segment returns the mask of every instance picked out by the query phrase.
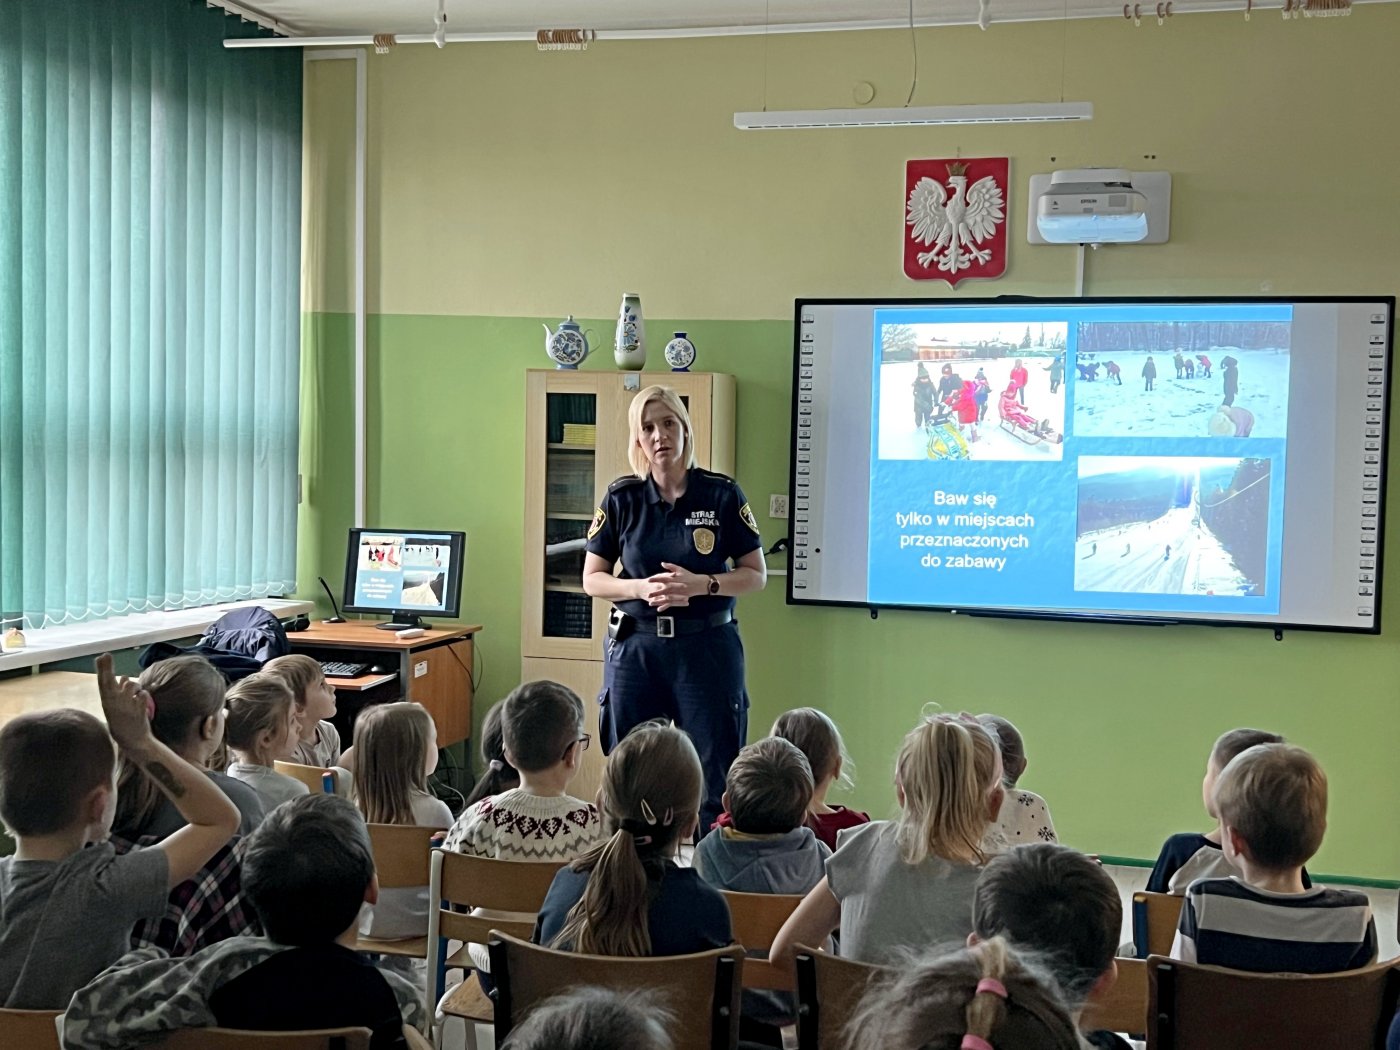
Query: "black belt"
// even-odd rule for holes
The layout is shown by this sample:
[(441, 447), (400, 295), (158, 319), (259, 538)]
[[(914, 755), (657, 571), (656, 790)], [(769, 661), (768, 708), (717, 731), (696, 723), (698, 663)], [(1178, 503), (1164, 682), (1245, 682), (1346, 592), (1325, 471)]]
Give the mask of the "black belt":
[(641, 619), (614, 609), (610, 621), (610, 637), (623, 637), (632, 632), (655, 635), (662, 638), (667, 638), (697, 634), (733, 622), (732, 610), (727, 609), (702, 617), (690, 617), (684, 618), (662, 614), (652, 618)]

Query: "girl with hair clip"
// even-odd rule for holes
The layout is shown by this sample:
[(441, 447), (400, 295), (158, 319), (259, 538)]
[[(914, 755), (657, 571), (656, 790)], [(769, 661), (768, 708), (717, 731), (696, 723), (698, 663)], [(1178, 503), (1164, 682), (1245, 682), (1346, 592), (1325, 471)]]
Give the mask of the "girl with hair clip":
[(826, 877), (807, 895), (776, 936), (769, 958), (784, 967), (790, 964), (797, 944), (816, 945), (839, 929), (842, 956), (879, 965), (893, 960), (904, 948), (921, 949), (947, 941), (963, 942), (972, 928), (971, 910), (974, 887), (986, 857), (981, 845), (989, 824), (997, 817), (1003, 798), (1001, 758), (994, 738), (975, 720), (946, 715), (928, 715), (906, 736), (896, 761), (895, 786), (901, 812), (897, 821), (877, 821), (848, 830), (840, 837), (840, 848), (827, 860)]
[(506, 757), (502, 717), (504, 701), (495, 704), (489, 711), (482, 725), (480, 752), (483, 764), (483, 773), (464, 802), (463, 813), (482, 800), (520, 786), (521, 782), (520, 774)]
[(259, 794), (268, 813), (283, 802), (309, 792), (302, 782), (276, 772), (272, 766), (275, 761), (289, 761), (299, 738), (300, 727), (293, 692), (278, 676), (259, 673), (236, 682), (226, 695), (227, 717), (225, 728), (227, 744), (233, 758), (226, 771), (230, 776), (251, 786)]
[(689, 841), (696, 828), (704, 789), (699, 757), (687, 733), (659, 719), (639, 725), (612, 752), (599, 793), (599, 806), (608, 840), (558, 872), (539, 914), (532, 940), (550, 947), (582, 953), (630, 957), (682, 955), (729, 945), (733, 939), (728, 906), (719, 892), (706, 884), (693, 869), (677, 867), (673, 859), (681, 842)]
[[(183, 655), (161, 660), (143, 670), (138, 686), (149, 694), (154, 704), (151, 726), (153, 736), (190, 764), (204, 769), (223, 752), (225, 713), (224, 700), (228, 684), (222, 672), (200, 655)], [(113, 832), (132, 843), (143, 838), (162, 840), (187, 824), (174, 804), (138, 766), (122, 758), (117, 788), (118, 796)], [(240, 811), (239, 835), (247, 835), (261, 822), (264, 814), (263, 802), (255, 790), (228, 775), (210, 770), (207, 775)]]
[(1079, 1050), (1084, 1045), (1050, 972), (1016, 953), (999, 937), (972, 947), (936, 953), (902, 967), (897, 976), (870, 985), (846, 1028), (845, 1050), (883, 1050), (891, 1046), (919, 1050)]
[[(422, 706), (410, 701), (368, 706), (359, 716), (353, 733), (357, 759), (353, 771), (356, 802), (367, 823), (409, 825), (446, 830), (452, 823), (452, 814), (445, 803), (428, 793), (427, 779), (439, 762), (435, 722)], [(381, 889), (377, 903), (361, 913), (359, 936), (386, 939), (423, 937), (428, 927), (428, 887), (424, 886)]]

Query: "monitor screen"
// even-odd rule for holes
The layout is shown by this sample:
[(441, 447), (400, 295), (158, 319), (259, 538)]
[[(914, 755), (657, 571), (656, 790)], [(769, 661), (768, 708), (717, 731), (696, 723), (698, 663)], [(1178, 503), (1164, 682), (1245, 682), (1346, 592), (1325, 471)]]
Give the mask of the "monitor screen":
[(464, 532), (352, 528), (349, 532), (343, 606), (346, 612), (389, 614), (394, 626), (417, 626), (419, 616), (456, 617), (459, 612), (465, 536)]
[(1147, 621), (1250, 624), (1378, 632), (1388, 393), (1394, 298), (797, 300), (795, 313), (789, 601), (995, 614)]

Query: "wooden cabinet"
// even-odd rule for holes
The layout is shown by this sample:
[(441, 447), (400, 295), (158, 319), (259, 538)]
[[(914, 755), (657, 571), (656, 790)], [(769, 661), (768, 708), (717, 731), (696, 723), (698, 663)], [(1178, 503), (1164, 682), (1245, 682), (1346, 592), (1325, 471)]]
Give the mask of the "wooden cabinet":
[[(579, 690), (589, 707), (588, 731), (597, 734), (596, 694), (601, 682), (601, 660), (609, 605), (586, 596), (582, 589), (583, 543), (594, 513), (609, 483), (631, 471), (628, 456), (628, 408), (638, 390), (656, 384), (672, 387), (687, 406), (694, 430), (697, 465), (734, 475), (735, 380), (730, 375), (707, 373), (530, 370), (526, 376), (525, 506), (522, 581), (522, 672), (524, 681), (549, 676)], [(596, 746), (585, 759), (585, 774), (572, 793), (591, 798), (602, 753)]]

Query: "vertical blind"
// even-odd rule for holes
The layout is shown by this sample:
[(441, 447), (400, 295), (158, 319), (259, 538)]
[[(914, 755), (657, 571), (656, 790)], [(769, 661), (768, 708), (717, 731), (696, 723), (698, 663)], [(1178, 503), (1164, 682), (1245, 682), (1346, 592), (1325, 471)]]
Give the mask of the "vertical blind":
[(294, 587), (297, 488), (301, 59), (299, 51), (223, 49), (223, 37), (252, 31), (199, 0), (9, 0), (0, 7), (0, 614), (34, 627), (287, 592)]

